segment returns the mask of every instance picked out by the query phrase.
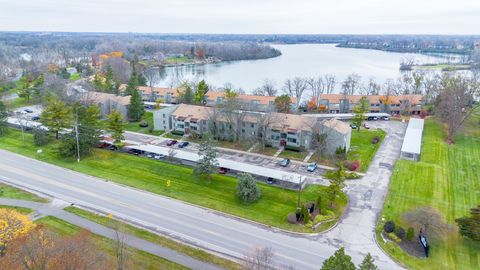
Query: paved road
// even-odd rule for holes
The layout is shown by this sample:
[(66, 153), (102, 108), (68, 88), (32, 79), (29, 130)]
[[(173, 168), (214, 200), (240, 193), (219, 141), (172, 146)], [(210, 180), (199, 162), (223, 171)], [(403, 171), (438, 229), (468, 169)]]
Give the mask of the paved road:
[[(63, 210), (62, 209), (69, 205), (55, 199), (52, 203), (42, 203), (20, 200), (0, 198), (0, 205), (18, 206), (32, 209), (42, 216), (52, 216), (66, 221), (70, 223), (88, 230), (95, 234), (100, 235), (115, 240), (116, 238), (116, 232), (112, 229)], [(161, 257), (193, 269), (204, 270), (202, 269), (217, 270), (223, 269), (213, 265), (200, 261), (172, 250), (144, 240), (140, 238), (127, 234), (122, 234), (122, 239), (130, 246)]]
[(217, 213), (160, 196), (137, 190), (81, 174), (4, 151), (0, 151), (0, 179), (48, 194), (59, 199), (99, 210), (148, 227), (154, 230), (202, 247), (239, 258), (248, 250), (257, 246), (271, 246), (275, 253), (275, 262), (282, 268), (292, 266), (298, 269), (318, 269), (324, 259), (328, 258), (338, 247), (344, 246), (355, 262), (360, 263), (367, 251), (373, 255), (380, 269), (400, 269), (375, 243), (374, 236), (375, 225), (386, 195), (391, 174), (391, 168), (380, 164), (385, 163), (393, 165), (394, 161), (398, 158), (405, 125), (397, 122), (391, 122), (392, 134), (386, 137), (364, 178), (348, 182), (347, 190), (350, 203), (344, 218), (335, 228), (327, 233), (315, 236), (293, 236), (260, 226), (230, 218)]

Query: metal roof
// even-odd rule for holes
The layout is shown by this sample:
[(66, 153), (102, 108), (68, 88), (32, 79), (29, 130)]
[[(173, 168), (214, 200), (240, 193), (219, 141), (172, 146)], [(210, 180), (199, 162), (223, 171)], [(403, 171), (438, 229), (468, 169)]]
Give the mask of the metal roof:
[[(244, 172), (259, 176), (267, 177), (271, 177), (275, 179), (289, 182), (297, 184), (301, 183), (305, 180), (305, 176), (302, 175), (264, 167), (222, 158), (217, 158), (218, 166), (221, 167), (227, 168), (232, 170)], [(169, 155), (169, 151), (174, 150), (175, 152), (175, 158), (176, 158), (193, 162), (198, 162), (201, 157), (196, 153), (191, 152), (178, 149), (147, 144), (140, 144), (142, 145), (127, 146), (128, 148), (132, 148), (148, 152), (157, 154), (161, 154), (167, 156)]]
[(422, 119), (411, 118), (408, 125), (403, 142), (402, 149), (401, 147), (401, 152), (408, 153), (417, 154), (421, 154), (422, 137), (424, 124), (424, 120)]

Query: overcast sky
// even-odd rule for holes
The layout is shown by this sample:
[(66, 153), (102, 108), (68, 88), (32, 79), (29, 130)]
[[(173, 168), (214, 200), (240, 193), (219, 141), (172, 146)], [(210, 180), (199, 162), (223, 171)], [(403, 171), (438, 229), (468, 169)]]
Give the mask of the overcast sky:
[(480, 34), (480, 0), (168, 0), (0, 0), (0, 30), (19, 31), (75, 31), (98, 32), (143, 32), (166, 33), (279, 33), (302, 34), (474, 34)]

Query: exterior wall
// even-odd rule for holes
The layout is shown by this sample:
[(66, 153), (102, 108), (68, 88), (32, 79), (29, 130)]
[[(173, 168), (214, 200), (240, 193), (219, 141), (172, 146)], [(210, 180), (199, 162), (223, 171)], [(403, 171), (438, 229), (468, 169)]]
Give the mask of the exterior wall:
[(117, 110), (126, 120), (128, 117), (128, 105), (124, 105), (114, 102), (110, 100), (106, 100), (108, 101), (98, 103), (97, 105), (100, 107), (101, 118), (104, 119), (108, 116), (107, 115), (113, 112), (113, 110)]
[(172, 107), (166, 107), (162, 109), (154, 111), (153, 114), (154, 126), (154, 130), (171, 130), (173, 127), (172, 119), (171, 115), (175, 110), (178, 107), (174, 106), (170, 106)]
[(403, 159), (415, 161), (418, 161), (420, 157), (418, 154), (409, 153), (405, 152), (401, 152), (401, 158)]

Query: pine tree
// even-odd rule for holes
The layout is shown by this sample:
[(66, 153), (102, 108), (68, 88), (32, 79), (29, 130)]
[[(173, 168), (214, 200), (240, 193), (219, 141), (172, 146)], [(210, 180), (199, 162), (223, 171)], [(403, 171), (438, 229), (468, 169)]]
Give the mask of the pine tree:
[(134, 90), (131, 95), (130, 102), (128, 109), (128, 113), (129, 119), (130, 121), (137, 122), (141, 120), (145, 112), (143, 102), (141, 97), (138, 91)]
[(339, 249), (333, 255), (323, 262), (323, 264), (321, 270), (355, 270), (356, 268), (349, 255), (345, 254), (345, 251), (343, 247)]
[(361, 270), (378, 270), (378, 267), (374, 264), (374, 260), (370, 253), (368, 253), (365, 257), (361, 264), (359, 265), (358, 269)]
[(218, 150), (215, 148), (213, 139), (207, 137), (202, 140), (199, 146), (198, 154), (201, 158), (198, 163), (194, 170), (195, 175), (203, 177), (206, 175), (210, 183), (211, 180), (211, 175), (215, 170), (218, 164), (217, 159), (218, 154)]
[(318, 214), (320, 214), (320, 216), (322, 211), (321, 207), (322, 199), (320, 194), (317, 198), (317, 199), (315, 203), (315, 210), (318, 210)]
[(116, 110), (115, 110), (107, 116), (107, 121), (108, 123), (107, 130), (111, 132), (112, 133), (111, 135), (114, 141), (114, 146), (115, 144), (118, 148), (122, 145), (122, 141), (124, 138), (123, 134), (125, 129), (125, 124), (123, 120), (123, 116)]
[(59, 137), (59, 131), (65, 128), (70, 127), (72, 116), (70, 109), (66, 104), (59, 100), (55, 98), (50, 97), (47, 101), (47, 105), (41, 115), (40, 121), (44, 126), (48, 127), (51, 132), (55, 133), (55, 138), (58, 139)]
[(177, 90), (179, 94), (179, 96), (181, 103), (189, 104), (193, 104), (195, 99), (195, 95), (193, 91), (192, 87), (189, 83), (185, 82), (184, 82), (180, 88), (184, 90)]
[(6, 107), (2, 101), (0, 101), (0, 136), (2, 136), (6, 134), (7, 130), (7, 119), (8, 113), (7, 115)]
[(330, 184), (327, 189), (327, 193), (329, 197), (330, 201), (330, 205), (332, 208), (335, 204), (335, 201), (338, 196), (342, 191), (345, 186), (345, 172), (344, 168), (342, 164), (339, 164), (337, 171), (334, 173), (332, 179), (329, 180)]

